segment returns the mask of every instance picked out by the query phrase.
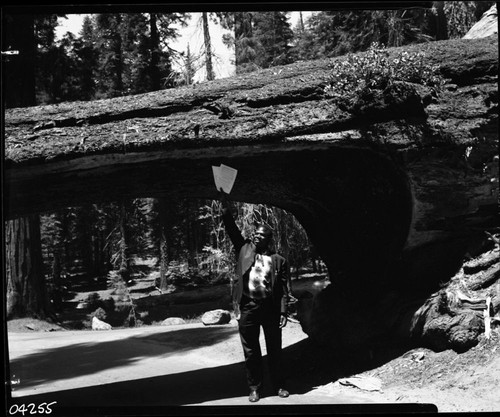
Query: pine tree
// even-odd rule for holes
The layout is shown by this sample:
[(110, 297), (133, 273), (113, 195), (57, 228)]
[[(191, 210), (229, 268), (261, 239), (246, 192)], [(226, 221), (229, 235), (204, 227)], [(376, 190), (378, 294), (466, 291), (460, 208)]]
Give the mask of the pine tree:
[(313, 59), (337, 56), (353, 52), (367, 50), (373, 42), (389, 46), (400, 46), (408, 44), (424, 42), (432, 40), (430, 33), (429, 22), (431, 11), (423, 8), (418, 9), (378, 10), (324, 11), (313, 14), (306, 20), (306, 32), (301, 34), (300, 40), (295, 46), (294, 51), (299, 59)]
[(96, 17), (96, 37), (97, 41), (96, 48), (100, 51), (98, 71), (98, 92), (105, 97), (113, 97), (123, 95), (124, 91), (124, 61), (122, 45), (123, 28), (122, 21), (122, 16), (119, 14), (98, 14)]
[(150, 72), (150, 90), (155, 91), (161, 89), (161, 84), (160, 61), (161, 56), (159, 35), (157, 21), (157, 15), (154, 13), (150, 13), (149, 17), (150, 33), (149, 45), (150, 51), (149, 74)]
[(197, 70), (196, 65), (197, 57), (193, 56), (191, 52), (189, 43), (188, 43), (186, 52), (183, 55), (183, 69), (182, 69), (184, 80), (183, 85), (191, 85)]
[(78, 45), (75, 40), (74, 53), (77, 59), (77, 66), (78, 70), (77, 74), (79, 90), (79, 100), (90, 100), (94, 98), (96, 89), (95, 75), (97, 70), (98, 57), (99, 53), (96, 47), (96, 40), (94, 26), (93, 22), (89, 16), (85, 16), (79, 36), (80, 42)]
[(292, 62), (291, 51), (292, 42), (294, 34), (287, 19), (287, 12), (258, 12), (253, 14), (253, 36), (256, 42), (258, 52), (255, 58), (255, 63), (262, 68), (267, 68), (272, 66), (288, 64)]
[(178, 26), (185, 27), (188, 21), (192, 16), (188, 13), (168, 13), (166, 14), (157, 14), (158, 45), (152, 45), (151, 47), (157, 49), (159, 58), (158, 65), (160, 77), (164, 88), (176, 85), (170, 81), (174, 78), (175, 73), (173, 69), (173, 59), (175, 58), (176, 52), (168, 45), (171, 41), (176, 39), (179, 35)]
[(152, 57), (150, 45), (149, 23), (146, 14), (122, 14), (122, 40), (123, 72), (124, 94), (135, 94), (153, 90), (151, 68)]
[(208, 17), (208, 13), (204, 12), (202, 13), (203, 25), (204, 42), (205, 52), (205, 56), (206, 76), (207, 80), (214, 80), (215, 76), (213, 68), (212, 57), (212, 46), (210, 37)]
[(235, 56), (236, 74), (251, 72), (260, 68), (255, 62), (257, 54), (257, 43), (253, 36), (253, 27), (252, 23), (253, 17), (253, 13), (249, 12), (234, 12), (234, 28), (235, 36), (234, 40), (235, 44)]

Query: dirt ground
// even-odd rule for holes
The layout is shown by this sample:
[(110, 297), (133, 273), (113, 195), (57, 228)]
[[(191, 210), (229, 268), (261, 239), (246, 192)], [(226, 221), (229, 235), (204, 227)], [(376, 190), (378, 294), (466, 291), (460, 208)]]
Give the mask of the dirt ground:
[[(171, 372), (177, 376), (172, 386), (180, 386), (183, 374), (192, 384), (193, 378), (208, 378), (205, 395), (198, 392), (196, 398), (189, 398), (189, 390), (179, 394), (178, 400), (185, 405), (248, 405), (242, 373), (242, 353), (235, 322), (222, 326), (204, 326), (200, 323), (192, 323), (180, 326), (145, 326), (141, 328), (95, 332), (89, 331), (67, 331), (56, 325), (31, 319), (8, 321), (11, 355), (11, 372), (17, 370), (19, 379), (31, 381), (23, 392), (22, 383), (15, 390), (14, 395), (42, 399), (39, 394), (60, 395), (64, 392), (74, 392), (77, 397), (66, 396), (71, 401), (91, 393), (91, 398), (105, 406), (113, 396), (113, 391), (97, 390), (98, 386), (120, 386), (120, 392), (124, 392), (122, 383), (142, 377), (161, 378), (162, 384), (167, 384), (164, 368), (159, 370), (155, 355), (165, 356), (165, 348), (182, 356), (162, 359), (162, 364), (169, 360)], [(289, 322), (283, 333), (283, 344), (289, 371), (288, 377), (291, 396), (284, 400), (268, 394), (258, 404), (264, 405), (287, 404), (348, 404), (352, 403), (395, 404), (434, 404), (440, 412), (487, 412), (500, 411), (500, 329), (494, 329), (489, 340), (482, 338), (477, 346), (462, 354), (458, 354), (450, 350), (438, 353), (427, 349), (414, 349), (407, 351), (380, 365), (349, 373), (349, 367), (345, 366), (341, 377), (330, 371), (332, 364), (324, 367), (321, 357), (297, 323)], [(78, 351), (70, 346), (84, 346), (96, 338), (97, 332), (102, 343), (99, 353), (80, 351), (88, 355), (84, 363), (74, 358)], [(73, 368), (81, 367), (83, 372), (66, 374), (60, 369), (54, 372), (53, 363), (63, 364), (66, 355), (74, 361)], [(147, 402), (161, 404), (160, 396), (150, 389)], [(52, 356), (34, 352), (42, 346), (54, 353)], [(219, 378), (236, 380), (224, 389)], [(108, 363), (116, 353), (116, 348), (121, 352), (112, 368)], [(200, 369), (208, 366), (212, 371), (211, 376), (200, 373)], [(100, 372), (99, 360), (110, 369)], [(217, 394), (211, 391), (211, 385), (219, 386)], [(94, 369), (88, 362), (97, 362)], [(221, 373), (219, 377), (212, 375), (216, 371)], [(157, 349), (153, 355), (149, 349)], [(19, 372), (26, 373), (21, 379)], [(54, 373), (52, 380), (48, 373)]]
[[(52, 402), (56, 397), (60, 407), (90, 404), (100, 407), (135, 406), (139, 403), (162, 407), (167, 404), (214, 406), (253, 406), (248, 400), (244, 374), (242, 350), (235, 320), (226, 325), (204, 327), (199, 316), (194, 316), (185, 324), (174, 326), (161, 326), (158, 322), (133, 328), (116, 328), (106, 331), (89, 331), (86, 312), (80, 312), (77, 318), (86, 320), (83, 330), (68, 327), (63, 319), (60, 325), (34, 319), (20, 319), (7, 322), (10, 369), (14, 401)], [(393, 405), (398, 406), (432, 404), (441, 412), (500, 412), (500, 327), (493, 328), (490, 339), (481, 338), (477, 346), (462, 354), (449, 350), (440, 353), (424, 348), (411, 349), (395, 348), (388, 342), (375, 350), (366, 352), (364, 360), (360, 362), (358, 357), (334, 354), (326, 348), (316, 346), (302, 330), (299, 323), (290, 321), (283, 331), (283, 341), (290, 397), (282, 400), (267, 390), (258, 405), (267, 406)], [(196, 306), (203, 311), (221, 307), (220, 288), (172, 293), (169, 315), (190, 316)], [(299, 280), (293, 285), (296, 291), (318, 291), (324, 283), (316, 274)], [(152, 277), (135, 282), (131, 292), (136, 297), (155, 297)], [(330, 408), (319, 410), (327, 413), (362, 412), (367, 410)], [(71, 302), (75, 304), (86, 299), (90, 292), (76, 292)], [(112, 295), (107, 288), (99, 292), (103, 300)], [(265, 344), (261, 334), (261, 344), (265, 355)], [(416, 411), (411, 408), (396, 411)]]

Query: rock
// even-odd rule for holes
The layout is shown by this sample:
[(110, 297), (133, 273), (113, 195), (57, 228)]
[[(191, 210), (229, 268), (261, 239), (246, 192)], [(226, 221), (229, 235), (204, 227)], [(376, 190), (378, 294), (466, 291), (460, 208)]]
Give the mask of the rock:
[(480, 20), (474, 25), (472, 27), (462, 39), (471, 39), (484, 38), (498, 33), (498, 26), (497, 7), (495, 3), (488, 11), (484, 13)]
[(366, 391), (381, 391), (381, 380), (375, 377), (361, 376), (352, 376), (354, 377), (344, 378), (339, 380), (340, 384), (349, 386), (353, 386)]
[(170, 317), (166, 319), (161, 323), (162, 326), (179, 325), (187, 323), (182, 318), (176, 317)]
[(92, 322), (92, 330), (111, 330), (112, 328), (113, 327), (109, 324), (105, 322), (100, 320), (96, 317), (93, 317)]
[(215, 325), (226, 324), (230, 322), (231, 318), (230, 312), (226, 310), (220, 309), (209, 311), (203, 314), (202, 319), (201, 319), (204, 325)]

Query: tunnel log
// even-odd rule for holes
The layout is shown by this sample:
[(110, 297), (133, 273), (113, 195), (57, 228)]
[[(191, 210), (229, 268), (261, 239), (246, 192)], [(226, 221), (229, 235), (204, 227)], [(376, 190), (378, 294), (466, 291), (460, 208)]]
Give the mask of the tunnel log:
[[(328, 268), (332, 283), (316, 297), (301, 304), (301, 322), (305, 331), (318, 342), (333, 346), (358, 347), (391, 333), (441, 348), (467, 345), (477, 334), (461, 337), (429, 337), (426, 325), (432, 321), (440, 284), (452, 281), (467, 260), (493, 250), (485, 232), (498, 233), (498, 85), (498, 42), (495, 36), (484, 39), (442, 41), (404, 47), (409, 52), (422, 52), (428, 64), (438, 65), (446, 83), (439, 95), (424, 85), (401, 83), (399, 88), (383, 91), (378, 99), (356, 112), (345, 108), (323, 91), (330, 74), (330, 60), (303, 62), (186, 87), (112, 99), (13, 109), (5, 111), (4, 212), (6, 219), (87, 203), (114, 200), (124, 197), (217, 198), (210, 165), (224, 163), (240, 170), (232, 195), (233, 200), (274, 205), (292, 212), (305, 228)], [(479, 332), (482, 324), (477, 320), (471, 326)], [(402, 49), (391, 48), (390, 55)]]

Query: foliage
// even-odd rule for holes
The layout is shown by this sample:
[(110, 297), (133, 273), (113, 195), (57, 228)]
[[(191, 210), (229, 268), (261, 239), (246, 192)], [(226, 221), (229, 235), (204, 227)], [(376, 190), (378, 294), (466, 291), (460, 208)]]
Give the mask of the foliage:
[(490, 8), (495, 2), (491, 1), (445, 1), (443, 7), (447, 22), (447, 34), (450, 39), (460, 38), (464, 36), (475, 23), (481, 18), (482, 14)]
[(347, 98), (355, 97), (370, 89), (384, 89), (395, 81), (402, 81), (421, 84), (439, 89), (442, 85), (443, 80), (438, 71), (439, 67), (426, 64), (422, 52), (411, 53), (404, 50), (392, 57), (384, 47), (374, 42), (366, 53), (357, 55), (349, 54), (346, 59), (332, 61), (331, 77), (325, 90), (328, 96)]
[(391, 47), (423, 42), (433, 40), (427, 23), (430, 11), (423, 8), (416, 8), (412, 9), (384, 10), (322, 11), (310, 16), (306, 21), (306, 31), (301, 30), (299, 39), (293, 50), (298, 59), (313, 59), (337, 56), (355, 52), (367, 50), (372, 43), (380, 43)]
[(101, 307), (98, 307), (94, 312), (90, 314), (91, 317), (95, 317), (98, 319), (103, 321), (107, 319), (107, 314), (105, 310)]
[[(188, 57), (188, 70), (178, 71), (173, 68), (173, 60), (184, 59), (170, 44), (179, 36), (179, 28), (185, 26), (191, 17), (189, 13), (106, 13), (86, 16), (79, 35), (68, 33), (60, 40), (54, 39), (59, 15), (5, 15), (3, 22), (6, 30), (2, 50), (22, 50), (21, 56), (3, 56), (5, 66), (6, 106), (56, 103), (66, 101), (99, 99), (146, 92), (186, 84), (192, 77), (191, 62), (194, 57)], [(388, 10), (327, 10), (314, 13), (292, 31), (285, 12), (274, 11), (254, 12), (211, 12), (209, 17), (234, 33), (224, 35), (226, 45), (234, 47), (237, 74), (302, 60), (332, 57), (367, 50), (374, 41), (391, 47), (463, 36), (494, 2), (488, 1), (434, 2), (432, 8), (419, 7)]]
[(256, 65), (261, 68), (266, 68), (278, 65), (288, 64), (292, 62), (291, 49), (292, 40), (294, 35), (287, 20), (287, 12), (280, 12), (275, 11), (271, 12), (258, 12), (254, 13), (253, 22), (253, 35), (257, 42), (257, 54), (255, 58)]
[(288, 20), (287, 12), (271, 11), (273, 12), (217, 12), (212, 18), (219, 21), (223, 28), (234, 30), (234, 35), (223, 34), (223, 43), (229, 47), (234, 46), (235, 50), (236, 73), (248, 73), (263, 68), (291, 63), (294, 59), (291, 48), (294, 35)]
[(209, 245), (208, 245), (203, 248), (203, 252), (201, 258), (200, 267), (201, 271), (205, 273), (210, 283), (215, 284), (229, 282), (229, 278), (233, 264), (231, 253), (229, 253), (220, 249), (216, 249)]
[(257, 45), (256, 40), (253, 35), (253, 13), (249, 12), (234, 12), (234, 27), (235, 35), (234, 39), (235, 45), (235, 58), (236, 72), (237, 74), (251, 72), (256, 70), (259, 68), (255, 62), (257, 54)]

